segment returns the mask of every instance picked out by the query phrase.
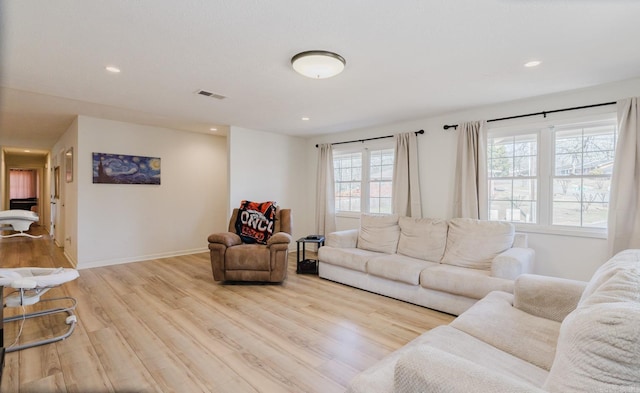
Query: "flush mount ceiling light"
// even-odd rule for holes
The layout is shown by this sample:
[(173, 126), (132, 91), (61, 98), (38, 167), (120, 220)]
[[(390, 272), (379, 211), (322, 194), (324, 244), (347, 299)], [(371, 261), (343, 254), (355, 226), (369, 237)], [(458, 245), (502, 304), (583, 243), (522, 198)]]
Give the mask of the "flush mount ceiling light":
[(542, 62), (537, 60), (533, 60), (524, 64), (525, 67), (530, 68), (539, 66)]
[(333, 52), (318, 50), (300, 52), (291, 58), (291, 62), (293, 69), (304, 76), (315, 79), (322, 79), (332, 77), (342, 72), (346, 64), (345, 58)]
[(121, 71), (118, 67), (114, 66), (106, 66), (105, 69), (110, 72), (113, 73), (120, 73)]

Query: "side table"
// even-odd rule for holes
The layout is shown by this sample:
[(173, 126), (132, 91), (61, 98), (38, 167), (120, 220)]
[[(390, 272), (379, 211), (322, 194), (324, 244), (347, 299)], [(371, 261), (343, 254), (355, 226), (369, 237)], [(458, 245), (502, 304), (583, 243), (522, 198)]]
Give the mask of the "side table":
[[(318, 260), (311, 259), (307, 259), (305, 253), (305, 247), (307, 243), (313, 243), (318, 244), (318, 248), (324, 245), (325, 240), (324, 236), (316, 235), (309, 235), (309, 236), (301, 238), (296, 241), (297, 245), (297, 265), (296, 274), (318, 274)], [(300, 252), (300, 247), (302, 243), (302, 255)]]

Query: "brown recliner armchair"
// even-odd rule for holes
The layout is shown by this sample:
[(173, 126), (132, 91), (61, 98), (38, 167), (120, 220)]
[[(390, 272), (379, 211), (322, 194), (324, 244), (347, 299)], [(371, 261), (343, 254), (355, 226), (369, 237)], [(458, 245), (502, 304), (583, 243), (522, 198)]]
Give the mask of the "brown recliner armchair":
[(244, 281), (283, 282), (287, 274), (288, 258), (288, 248), (291, 241), (292, 224), (291, 209), (278, 209), (276, 213), (275, 228), (272, 236), (268, 239), (267, 244), (251, 244), (243, 243), (240, 237), (235, 232), (235, 224), (239, 209), (234, 209), (229, 223), (228, 232), (211, 234), (208, 238), (211, 262), (214, 280), (219, 281)]

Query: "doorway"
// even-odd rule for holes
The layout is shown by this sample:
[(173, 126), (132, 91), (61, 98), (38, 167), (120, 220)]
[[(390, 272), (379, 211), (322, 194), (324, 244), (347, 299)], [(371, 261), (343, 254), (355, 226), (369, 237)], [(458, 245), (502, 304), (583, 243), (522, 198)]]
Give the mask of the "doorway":
[(38, 224), (47, 231), (50, 218), (50, 200), (49, 189), (50, 175), (48, 170), (49, 164), (49, 152), (4, 147), (2, 151), (2, 166), (0, 186), (3, 190), (0, 194), (0, 209), (5, 210), (11, 209), (20, 210), (29, 210), (35, 212), (39, 218)]

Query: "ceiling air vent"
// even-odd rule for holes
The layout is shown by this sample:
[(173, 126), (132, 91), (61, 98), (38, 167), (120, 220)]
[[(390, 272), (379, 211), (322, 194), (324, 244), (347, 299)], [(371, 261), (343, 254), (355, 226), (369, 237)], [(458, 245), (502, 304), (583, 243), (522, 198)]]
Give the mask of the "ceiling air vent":
[(195, 93), (204, 96), (221, 100), (226, 98), (228, 98), (224, 96), (219, 94), (214, 93), (204, 90), (199, 90)]

